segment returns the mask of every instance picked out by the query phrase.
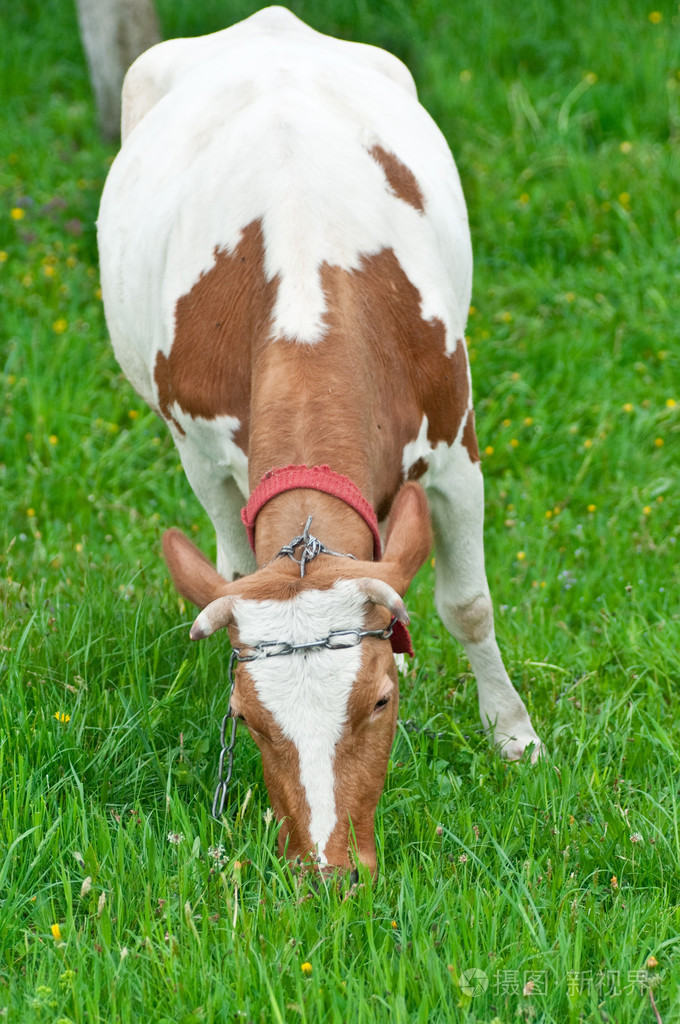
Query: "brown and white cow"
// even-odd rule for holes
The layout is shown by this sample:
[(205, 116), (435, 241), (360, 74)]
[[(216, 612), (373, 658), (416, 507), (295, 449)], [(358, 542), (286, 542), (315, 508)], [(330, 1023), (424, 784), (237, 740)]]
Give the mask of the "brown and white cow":
[[(408, 620), (402, 597), (431, 548), (431, 515), (436, 555), (436, 605), (445, 626), (463, 644), (478, 682), (481, 717), (491, 741), (509, 759), (542, 749), (522, 701), (508, 678), (496, 642), (482, 547), (483, 491), (464, 334), (470, 298), (472, 265), (466, 207), (454, 162), (442, 134), (419, 103), (410, 73), (395, 57), (379, 49), (322, 36), (278, 6), (212, 36), (167, 41), (145, 53), (128, 72), (123, 91), (123, 145), (106, 182), (98, 222), (102, 283), (107, 320), (118, 361), (138, 392), (168, 422), (190, 484), (213, 522), (217, 536), (217, 569), (176, 529), (165, 534), (164, 553), (178, 590), (202, 609), (191, 632), (198, 639), (224, 626), (237, 650), (265, 643), (311, 644), (339, 631), (374, 632), (349, 648), (299, 647), (291, 654), (238, 663), (232, 705), (261, 749), (266, 784), (279, 821), (281, 852), (346, 867), (353, 832), (360, 860), (375, 869), (374, 812), (382, 789), (397, 719), (398, 680), (392, 648), (382, 634), (392, 619)], [(311, 514), (311, 532), (326, 547), (302, 569), (280, 551), (302, 533)], [(239, 513), (248, 496), (253, 555)], [(375, 517), (386, 530), (385, 556), (379, 561)]]

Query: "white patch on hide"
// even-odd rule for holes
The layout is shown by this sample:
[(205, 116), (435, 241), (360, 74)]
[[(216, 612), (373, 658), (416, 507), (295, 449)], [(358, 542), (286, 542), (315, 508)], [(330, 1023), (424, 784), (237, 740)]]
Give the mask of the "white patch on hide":
[[(301, 780), (310, 810), (310, 834), (312, 843), (322, 862), (326, 863), (325, 848), (337, 821), (334, 788), (334, 754), (346, 721), (348, 701), (361, 666), (362, 644), (343, 650), (318, 649), (249, 662), (248, 667), (261, 702), (271, 713), (284, 736), (295, 744), (298, 754)], [(363, 629), (366, 600), (353, 581), (338, 581), (331, 589), (306, 591), (287, 601), (238, 599), (233, 606), (241, 644), (248, 646), (263, 641), (283, 640), (299, 643), (325, 638), (330, 632), (343, 629)]]

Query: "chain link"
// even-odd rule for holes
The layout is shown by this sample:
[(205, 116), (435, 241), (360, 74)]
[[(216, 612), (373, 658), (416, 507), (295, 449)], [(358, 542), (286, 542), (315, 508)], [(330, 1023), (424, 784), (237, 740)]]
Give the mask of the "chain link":
[[(222, 815), (233, 771), (233, 758), (236, 739), (237, 719), (232, 716), (231, 702), (235, 681), (234, 665), (237, 657), (237, 652), (232, 650), (229, 662), (228, 675), (230, 685), (228, 710), (222, 721), (220, 733), (221, 752), (219, 757), (218, 782), (215, 792), (212, 805), (212, 816), (217, 819)], [(232, 723), (230, 741), (226, 744), (226, 735), (227, 725), (230, 719)], [(225, 756), (227, 760), (227, 770), (225, 775), (224, 768)]]

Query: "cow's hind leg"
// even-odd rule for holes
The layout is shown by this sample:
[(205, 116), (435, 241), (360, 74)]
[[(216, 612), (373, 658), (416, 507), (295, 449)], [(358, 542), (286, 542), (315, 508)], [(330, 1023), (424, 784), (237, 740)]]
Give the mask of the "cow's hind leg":
[(458, 439), (451, 448), (440, 447), (432, 456), (427, 491), (430, 504), (435, 538), (436, 568), (435, 600), (438, 612), (446, 628), (463, 644), (477, 681), (481, 719), (491, 741), (507, 759), (518, 759), (532, 743), (532, 760), (536, 760), (543, 748), (534, 730), (523, 702), (508, 677), (495, 638), (493, 612), (484, 565), (483, 536), (483, 480), (479, 462), (473, 460)]

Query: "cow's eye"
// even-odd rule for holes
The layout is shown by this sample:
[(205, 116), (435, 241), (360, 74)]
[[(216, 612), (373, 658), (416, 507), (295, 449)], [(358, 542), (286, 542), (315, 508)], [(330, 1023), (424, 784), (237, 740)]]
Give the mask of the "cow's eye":
[(390, 699), (390, 695), (388, 694), (379, 699), (375, 705), (374, 711), (379, 711), (383, 708), (388, 704)]

